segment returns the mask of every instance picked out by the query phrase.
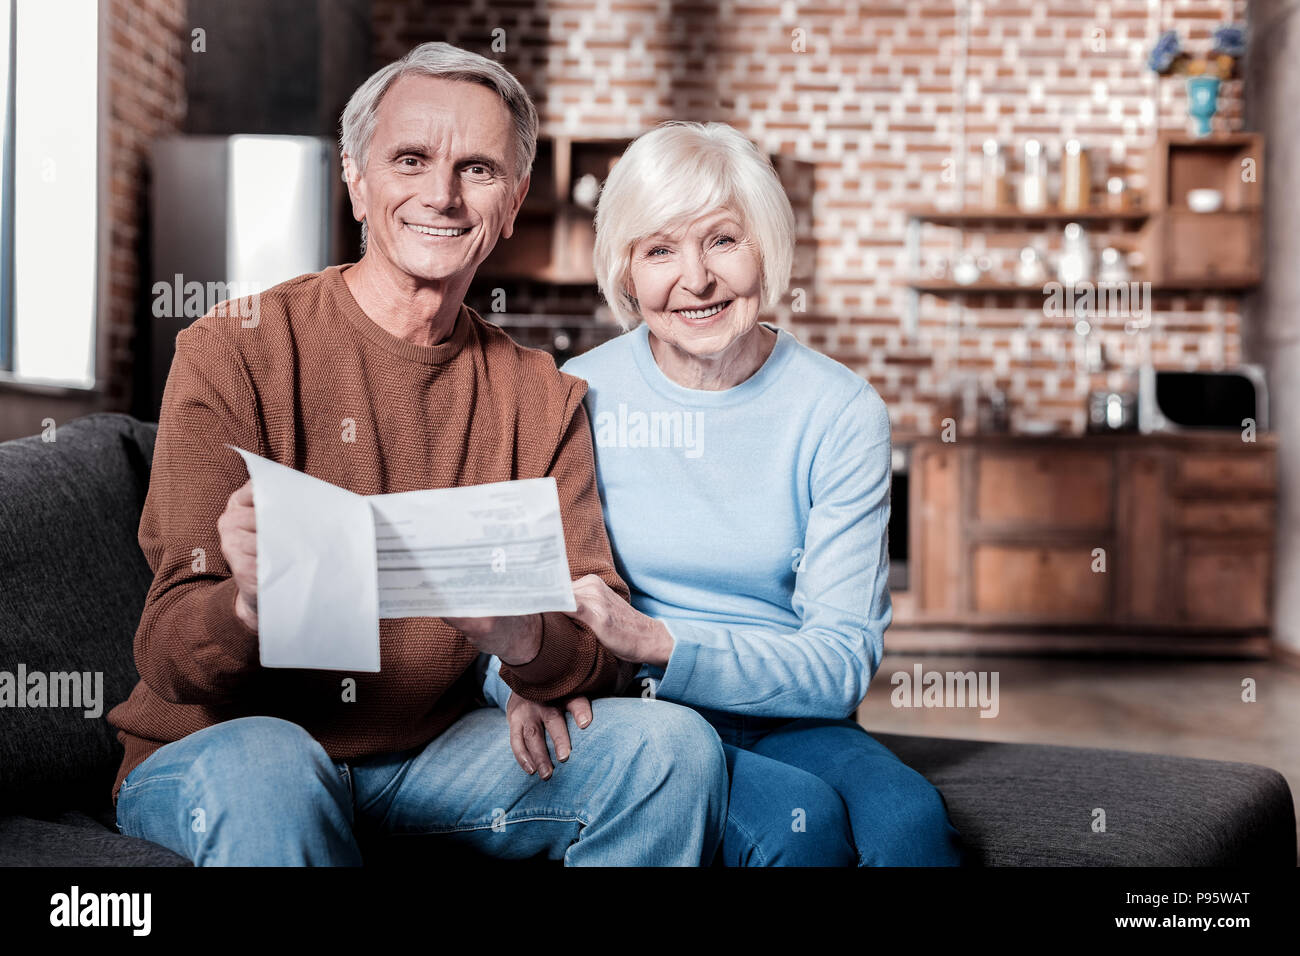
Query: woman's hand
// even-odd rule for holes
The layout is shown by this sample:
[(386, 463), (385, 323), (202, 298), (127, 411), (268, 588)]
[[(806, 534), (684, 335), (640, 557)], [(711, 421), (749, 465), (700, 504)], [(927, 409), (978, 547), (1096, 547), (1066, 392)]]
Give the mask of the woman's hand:
[(621, 660), (666, 667), (674, 646), (673, 638), (664, 624), (637, 611), (617, 594), (598, 575), (590, 574), (574, 582), (573, 587), (577, 609), (569, 615), (587, 626), (604, 647)]
[[(553, 772), (545, 734), (550, 733), (559, 761), (567, 760), (572, 750), (564, 713), (555, 706), (535, 703), (512, 692), (506, 707), (511, 748), (521, 768), (530, 775), (539, 770), (542, 780), (548, 780)], [(573, 715), (580, 728), (586, 728), (594, 718), (588, 698), (579, 696), (568, 700), (563, 708)]]

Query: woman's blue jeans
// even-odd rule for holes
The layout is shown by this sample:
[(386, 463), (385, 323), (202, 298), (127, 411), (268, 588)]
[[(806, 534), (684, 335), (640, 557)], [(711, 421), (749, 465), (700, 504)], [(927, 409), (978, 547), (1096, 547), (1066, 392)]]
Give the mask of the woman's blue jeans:
[(118, 794), (117, 822), (120, 832), (164, 845), (198, 865), (358, 865), (363, 863), (353, 829), (361, 826), (390, 835), (438, 834), (459, 845), (498, 858), (523, 859), (544, 855), (571, 865), (699, 865), (713, 860), (726, 820), (727, 782), (724, 754), (716, 732), (695, 711), (668, 702), (606, 697), (592, 701), (594, 720), (583, 730), (567, 715), (572, 752), (547, 782), (523, 772), (511, 752), (506, 715), (495, 706), (472, 710), (427, 745), (403, 752), (344, 762), (334, 760), (302, 726), (276, 717), (247, 717), (216, 724), (162, 747), (129, 773)]
[(718, 860), (725, 866), (959, 866), (966, 860), (959, 835), (950, 822), (941, 794), (924, 777), (904, 764), (853, 720), (756, 718), (700, 709), (722, 738), (731, 780), (727, 826)]

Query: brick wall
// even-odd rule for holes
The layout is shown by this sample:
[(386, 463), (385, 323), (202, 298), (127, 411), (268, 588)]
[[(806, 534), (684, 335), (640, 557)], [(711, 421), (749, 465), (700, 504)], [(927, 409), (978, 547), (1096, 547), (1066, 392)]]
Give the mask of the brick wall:
[(136, 316), (141, 307), (140, 279), (148, 254), (146, 233), (148, 197), (147, 162), (153, 137), (179, 131), (185, 112), (184, 57), (191, 55), (185, 0), (111, 0), (108, 6), (107, 49), (108, 116), (107, 121), (107, 186), (106, 207), (111, 226), (106, 265), (108, 270), (107, 301), (101, 310), (99, 366), (105, 389), (104, 406), (114, 410), (129, 410), (132, 395)]
[[(970, 380), (1007, 391), (1013, 423), (1043, 421), (1082, 431), (1086, 392), (1123, 377), (1081, 371), (1082, 342), (1069, 318), (1047, 318), (1040, 301), (920, 298), (914, 335), (904, 327), (907, 305), (906, 206), (955, 200), (964, 179), (968, 201), (977, 199), (979, 148), (990, 136), (1017, 153), (1026, 138), (1037, 137), (1053, 149), (1075, 136), (1094, 154), (1094, 178), (1120, 174), (1138, 192), (1144, 187), (1145, 151), (1157, 130), (1186, 128), (1182, 83), (1153, 76), (1143, 63), (1160, 30), (1177, 26), (1188, 48), (1200, 53), (1220, 22), (1246, 22), (1246, 0), (969, 0), (795, 2), (727, 0), (713, 4), (642, 0), (471, 0), (452, 7), (415, 0), (372, 0), (375, 66), (425, 40), (442, 39), (498, 59), (521, 79), (536, 99), (546, 135), (631, 137), (668, 118), (729, 121), (770, 152), (816, 165), (812, 231), (816, 247), (807, 313), (777, 315), (777, 322), (870, 379), (888, 402), (897, 434), (933, 431), (950, 395)], [(1233, 296), (1157, 294), (1149, 331), (1125, 332), (1123, 318), (1095, 322), (1093, 331), (1117, 365), (1134, 365), (1146, 350), (1160, 367), (1214, 367), (1241, 359), (1237, 301)], [(1027, 237), (966, 232), (964, 246), (1009, 266)], [(921, 236), (922, 269), (935, 270), (962, 239), (954, 230), (928, 225)], [(1218, 129), (1240, 128), (1243, 90), (1235, 80), (1221, 92)], [(564, 290), (564, 312), (596, 304), (589, 291)], [(537, 312), (549, 311), (557, 293), (531, 289)], [(1056, 226), (1035, 237), (1049, 252), (1057, 246)], [(491, 51), (496, 28), (504, 30), (505, 52)], [(804, 52), (793, 52), (794, 30), (803, 30)], [(541, 344), (548, 338), (534, 329), (526, 335)], [(1119, 231), (1109, 241), (1122, 246), (1127, 238)]]

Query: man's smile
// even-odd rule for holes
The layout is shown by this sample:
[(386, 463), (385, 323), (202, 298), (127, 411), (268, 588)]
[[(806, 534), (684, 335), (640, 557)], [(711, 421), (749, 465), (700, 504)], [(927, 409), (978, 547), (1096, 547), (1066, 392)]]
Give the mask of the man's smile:
[(422, 235), (436, 237), (446, 237), (450, 238), (462, 236), (470, 231), (470, 227), (435, 227), (405, 222), (406, 227)]

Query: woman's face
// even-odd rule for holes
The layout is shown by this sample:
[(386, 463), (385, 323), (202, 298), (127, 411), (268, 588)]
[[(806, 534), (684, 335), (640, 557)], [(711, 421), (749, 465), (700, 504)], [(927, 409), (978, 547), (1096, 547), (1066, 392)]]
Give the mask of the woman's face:
[(641, 314), (651, 333), (662, 342), (699, 358), (716, 358), (756, 326), (761, 305), (761, 258), (758, 250), (742, 228), (740, 218), (726, 209), (708, 213), (672, 231), (648, 237), (633, 245), (629, 290), (639, 303)]

